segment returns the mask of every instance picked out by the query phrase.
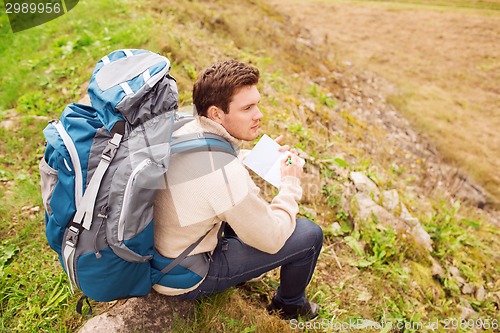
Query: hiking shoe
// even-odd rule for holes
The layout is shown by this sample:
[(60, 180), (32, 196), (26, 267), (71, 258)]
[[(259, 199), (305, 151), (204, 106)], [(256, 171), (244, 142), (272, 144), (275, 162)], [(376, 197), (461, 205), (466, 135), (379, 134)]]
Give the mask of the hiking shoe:
[(273, 296), (272, 302), (265, 308), (271, 314), (275, 313), (281, 318), (287, 320), (300, 318), (307, 321), (315, 318), (318, 314), (320, 309), (319, 305), (313, 302), (307, 301), (303, 306), (295, 305), (285, 305), (280, 302), (276, 301)]

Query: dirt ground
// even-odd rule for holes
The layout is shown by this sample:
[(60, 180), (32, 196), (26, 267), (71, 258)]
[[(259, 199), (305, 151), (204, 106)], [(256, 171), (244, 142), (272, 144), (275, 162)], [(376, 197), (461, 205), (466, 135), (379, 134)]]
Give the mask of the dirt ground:
[(406, 116), (423, 135), (432, 139), (447, 160), (459, 166), (495, 197), (500, 200), (500, 137), (500, 46), (500, 11), (471, 9), (442, 6), (416, 5), (384, 1), (298, 0), (272, 0), (271, 4), (290, 17), (291, 23), (303, 25), (318, 42), (331, 44), (331, 52), (345, 66), (374, 72), (392, 82), (399, 90), (388, 99)]

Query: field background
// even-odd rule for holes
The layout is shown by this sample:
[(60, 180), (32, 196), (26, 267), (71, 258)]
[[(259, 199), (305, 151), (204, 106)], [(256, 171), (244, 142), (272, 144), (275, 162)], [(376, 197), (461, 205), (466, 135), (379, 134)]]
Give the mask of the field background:
[[(172, 62), (172, 74), (178, 81), (181, 107), (191, 104), (191, 87), (199, 71), (217, 60), (233, 58), (256, 65), (261, 71), (262, 110), (267, 121), (262, 130), (271, 136), (287, 133), (287, 143), (303, 151), (308, 162), (305, 185), (312, 188), (301, 203), (300, 214), (313, 220), (325, 229), (325, 245), (307, 295), (323, 307), (318, 321), (342, 323), (360, 319), (410, 324), (396, 331), (420, 332), (419, 323), (439, 322), (439, 332), (469, 332), (468, 328), (445, 328), (446, 321), (463, 318), (490, 323), (487, 332), (498, 331), (492, 324), (500, 320), (500, 237), (498, 205), (499, 185), (499, 81), (500, 1), (441, 0), (437, 1), (275, 1), (243, 0), (170, 1), (84, 0), (62, 18), (14, 35), (0, 1), (0, 262), (0, 332), (76, 332), (88, 319), (73, 312), (79, 293), (72, 295), (55, 253), (47, 245), (44, 234), (43, 211), (39, 188), (38, 163), (44, 152), (43, 129), (50, 119), (58, 118), (65, 105), (85, 97), (87, 83), (96, 62), (107, 53), (120, 48), (145, 48), (166, 55)], [(235, 288), (193, 304), (185, 319), (175, 317), (171, 330), (177, 332), (290, 332), (296, 329), (263, 311), (277, 285), (277, 272), (271, 272), (258, 282)], [(367, 175), (380, 190), (394, 190), (433, 241), (429, 255), (404, 234), (386, 228), (374, 216), (361, 220), (351, 208), (353, 187), (348, 174), (354, 170)], [(490, 193), (485, 209), (477, 209), (477, 201), (456, 198), (441, 170), (459, 169)], [(94, 304), (97, 315), (117, 304)], [(432, 263), (438, 263), (443, 271), (436, 275)], [(275, 190), (265, 187), (264, 196), (271, 197)], [(321, 329), (303, 327), (305, 331), (326, 331)], [(381, 331), (365, 328), (362, 332)]]
[(354, 66), (372, 71), (394, 83), (394, 91), (387, 97), (412, 123), (421, 134), (430, 138), (448, 162), (464, 170), (478, 183), (485, 187), (496, 200), (500, 200), (500, 137), (498, 130), (500, 126), (500, 48), (498, 42), (500, 35), (500, 1), (335, 1), (314, 0), (302, 1), (274, 1), (279, 7), (292, 17), (294, 22), (310, 29), (317, 42), (329, 44), (334, 54), (340, 59), (351, 62)]

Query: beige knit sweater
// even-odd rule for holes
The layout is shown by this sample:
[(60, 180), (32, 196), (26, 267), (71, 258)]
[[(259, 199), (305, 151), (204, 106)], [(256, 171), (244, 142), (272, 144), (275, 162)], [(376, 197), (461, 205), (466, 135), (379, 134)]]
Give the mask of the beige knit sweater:
[[(160, 254), (173, 259), (211, 229), (211, 231), (191, 254), (211, 252), (215, 249), (217, 242), (217, 232), (222, 221), (226, 221), (242, 241), (255, 248), (268, 253), (277, 253), (295, 229), (295, 221), (298, 210), (297, 201), (301, 199), (302, 192), (299, 179), (294, 177), (286, 177), (282, 179), (278, 194), (269, 204), (259, 196), (260, 189), (256, 186), (241, 161), (226, 153), (205, 151), (193, 153), (174, 155), (171, 160), (167, 176), (168, 188), (159, 192), (156, 197), (154, 213), (155, 225), (155, 245)], [(240, 141), (231, 136), (222, 126), (205, 117), (197, 117), (195, 121), (185, 125), (173, 135), (178, 135), (205, 131), (221, 135), (230, 141), (235, 148), (239, 147)], [(156, 291), (170, 295), (174, 295), (184, 293), (195, 288), (178, 290), (159, 286), (155, 286)]]

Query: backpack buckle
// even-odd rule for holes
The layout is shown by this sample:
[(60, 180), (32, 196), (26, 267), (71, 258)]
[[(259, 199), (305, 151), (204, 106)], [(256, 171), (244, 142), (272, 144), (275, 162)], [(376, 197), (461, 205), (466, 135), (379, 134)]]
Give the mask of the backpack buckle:
[(106, 150), (102, 153), (101, 158), (103, 160), (107, 161), (109, 164), (113, 158), (114, 154), (112, 151), (105, 151), (108, 149), (104, 149)]
[(102, 159), (108, 162), (111, 162), (114, 157), (119, 146), (121, 141), (122, 135), (121, 135), (117, 133), (113, 136), (112, 140), (108, 141), (107, 145), (104, 149), (101, 156)]
[(66, 245), (67, 245), (74, 248), (77, 245), (79, 237), (80, 230), (74, 226), (71, 226), (68, 228), (68, 232), (66, 238)]

